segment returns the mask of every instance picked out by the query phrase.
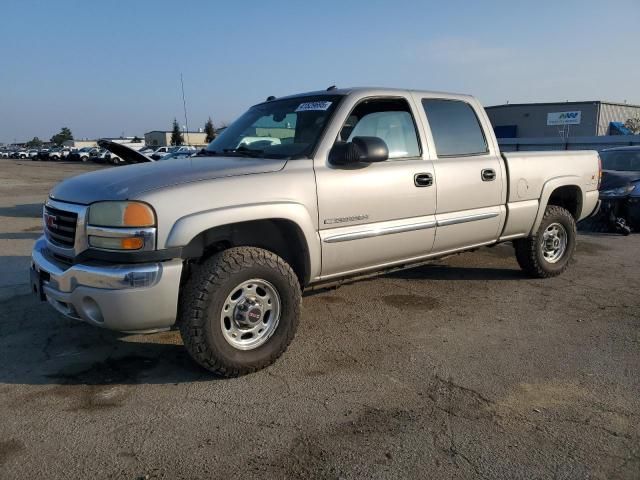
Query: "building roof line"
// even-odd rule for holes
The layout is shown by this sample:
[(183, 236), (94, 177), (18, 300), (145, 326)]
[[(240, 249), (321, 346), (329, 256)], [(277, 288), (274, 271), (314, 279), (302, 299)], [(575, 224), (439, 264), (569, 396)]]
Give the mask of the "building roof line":
[(583, 105), (587, 104), (596, 105), (608, 105), (623, 106), (635, 108), (640, 108), (640, 105), (635, 104), (615, 102), (599, 100), (592, 100), (590, 101), (582, 101), (560, 102), (543, 102), (521, 103), (511, 103), (488, 106), (484, 108), (486, 109), (510, 107), (522, 107), (545, 106), (558, 106)]

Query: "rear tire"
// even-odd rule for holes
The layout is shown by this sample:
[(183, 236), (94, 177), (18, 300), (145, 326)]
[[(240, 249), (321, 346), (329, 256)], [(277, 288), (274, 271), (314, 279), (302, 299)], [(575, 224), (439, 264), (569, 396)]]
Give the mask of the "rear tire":
[(527, 238), (514, 241), (515, 252), (518, 263), (523, 270), (532, 277), (543, 278), (558, 276), (566, 270), (573, 255), (577, 244), (576, 222), (570, 212), (559, 206), (551, 205), (546, 208), (544, 216), (535, 234)]
[(271, 364), (284, 353), (295, 335), (300, 315), (301, 293), (300, 285), (294, 272), (286, 262), (272, 252), (255, 247), (236, 247), (217, 253), (197, 267), (183, 288), (179, 310), (179, 325), (184, 344), (193, 359), (204, 368), (221, 376), (234, 377), (254, 372)]

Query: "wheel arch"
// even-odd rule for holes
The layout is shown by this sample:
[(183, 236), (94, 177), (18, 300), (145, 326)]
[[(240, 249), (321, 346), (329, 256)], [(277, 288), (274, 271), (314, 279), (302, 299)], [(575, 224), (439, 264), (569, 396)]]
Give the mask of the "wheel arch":
[(536, 232), (540, 225), (546, 209), (548, 205), (555, 205), (564, 208), (570, 212), (576, 222), (581, 218), (583, 209), (585, 193), (578, 184), (579, 177), (575, 176), (567, 176), (552, 179), (546, 182), (542, 189), (537, 214), (533, 225), (530, 234)]
[(177, 221), (171, 230), (167, 239), (166, 248), (182, 246), (185, 258), (200, 258), (222, 249), (237, 246), (252, 246), (271, 251), (279, 256), (292, 266), (302, 285), (307, 284), (320, 273), (320, 243), (313, 223), (305, 208), (298, 204), (287, 204), (285, 208), (274, 208), (264, 205), (210, 211), (184, 217)]

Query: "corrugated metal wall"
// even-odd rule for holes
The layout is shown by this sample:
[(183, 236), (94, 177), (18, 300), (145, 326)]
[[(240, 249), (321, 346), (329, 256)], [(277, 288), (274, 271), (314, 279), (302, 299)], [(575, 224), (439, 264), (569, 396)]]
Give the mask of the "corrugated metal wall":
[(627, 105), (621, 105), (602, 103), (600, 107), (600, 115), (598, 125), (598, 135), (607, 135), (609, 132), (609, 126), (610, 122), (624, 122), (630, 118), (640, 117), (640, 107)]
[[(571, 103), (515, 105), (508, 105), (489, 107), (486, 110), (493, 127), (516, 126), (517, 138), (536, 137), (559, 137), (561, 130), (566, 129), (571, 136), (585, 136), (596, 135), (598, 127), (597, 115), (599, 103), (595, 102), (582, 102), (578, 103), (570, 102)], [(566, 112), (569, 111), (581, 111), (581, 123), (577, 125), (571, 125), (564, 127), (556, 125), (547, 125), (547, 114), (554, 112)]]

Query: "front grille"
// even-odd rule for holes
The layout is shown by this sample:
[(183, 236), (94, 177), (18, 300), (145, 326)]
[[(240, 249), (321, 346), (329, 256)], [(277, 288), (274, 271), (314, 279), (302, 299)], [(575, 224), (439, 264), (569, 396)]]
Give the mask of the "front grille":
[(47, 237), (50, 241), (61, 246), (71, 248), (74, 246), (77, 221), (77, 213), (61, 210), (45, 205), (44, 214), (44, 230)]

